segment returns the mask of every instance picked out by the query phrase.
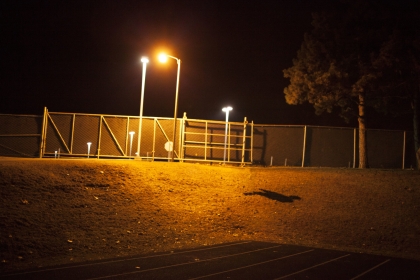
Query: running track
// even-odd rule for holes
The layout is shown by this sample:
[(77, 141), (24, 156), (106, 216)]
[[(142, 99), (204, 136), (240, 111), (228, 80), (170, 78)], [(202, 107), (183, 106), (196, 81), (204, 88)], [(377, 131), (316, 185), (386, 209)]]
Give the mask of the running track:
[(380, 256), (339, 251), (263, 242), (248, 241), (209, 246), (187, 250), (103, 261), (48, 268), (0, 276), (0, 280), (25, 279), (117, 279), (249, 279), (389, 279), (420, 279), (420, 261), (410, 260)]

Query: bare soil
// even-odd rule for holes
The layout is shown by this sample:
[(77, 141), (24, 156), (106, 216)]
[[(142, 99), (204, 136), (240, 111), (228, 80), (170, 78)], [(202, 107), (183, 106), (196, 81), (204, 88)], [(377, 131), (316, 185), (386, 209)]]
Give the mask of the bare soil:
[(256, 240), (393, 256), (420, 260), (420, 172), (411, 170), (372, 170), (317, 168), (281, 168), (239, 167), (185, 163), (147, 162), (136, 160), (9, 159), (0, 157), (0, 272), (4, 273), (24, 269), (189, 248), (242, 240)]

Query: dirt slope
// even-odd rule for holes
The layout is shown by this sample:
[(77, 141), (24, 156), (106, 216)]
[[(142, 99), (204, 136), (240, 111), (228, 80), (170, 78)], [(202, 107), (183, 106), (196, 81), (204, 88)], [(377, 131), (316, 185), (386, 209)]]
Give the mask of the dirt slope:
[(249, 168), (214, 166), (182, 163), (148, 162), (120, 160), (4, 159), (0, 160), (0, 267), (2, 272), (51, 265), (187, 248), (240, 240), (260, 240), (371, 253), (410, 258), (420, 259), (420, 173), (416, 171), (288, 168)]

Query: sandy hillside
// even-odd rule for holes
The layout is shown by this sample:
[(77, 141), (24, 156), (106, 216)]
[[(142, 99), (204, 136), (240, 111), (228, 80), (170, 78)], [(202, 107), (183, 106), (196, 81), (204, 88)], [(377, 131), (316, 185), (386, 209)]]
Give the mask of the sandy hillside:
[(1, 158), (0, 163), (0, 267), (2, 272), (66, 263), (109, 258), (208, 245), (241, 240), (260, 240), (402, 257), (420, 259), (420, 175), (419, 171), (298, 168), (247, 168), (179, 163), (130, 161), (126, 160), (16, 159)]

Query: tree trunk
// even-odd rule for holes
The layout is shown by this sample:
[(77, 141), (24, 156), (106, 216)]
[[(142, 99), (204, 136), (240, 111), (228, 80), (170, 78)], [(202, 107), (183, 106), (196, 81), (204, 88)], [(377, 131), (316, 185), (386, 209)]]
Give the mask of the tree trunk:
[(418, 107), (419, 98), (420, 84), (418, 88), (413, 94), (412, 108), (413, 110), (413, 128), (414, 144), (414, 148), (415, 148), (417, 163), (416, 161), (417, 167), (417, 169), (420, 170), (420, 146), (419, 131), (420, 127), (419, 126), (419, 105)]
[(363, 169), (368, 167), (367, 149), (366, 134), (365, 113), (365, 106), (364, 97), (365, 99), (364, 93), (359, 93), (359, 103), (358, 107), (359, 111), (358, 119), (359, 129), (359, 168)]

